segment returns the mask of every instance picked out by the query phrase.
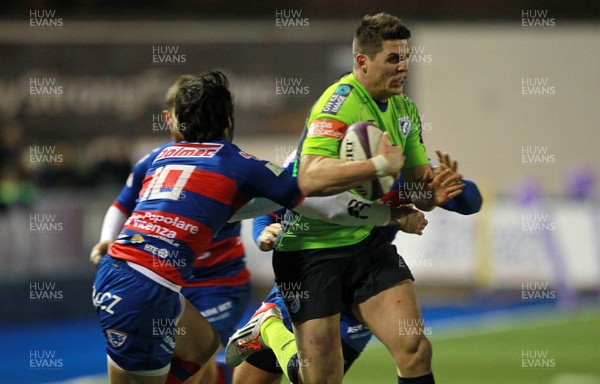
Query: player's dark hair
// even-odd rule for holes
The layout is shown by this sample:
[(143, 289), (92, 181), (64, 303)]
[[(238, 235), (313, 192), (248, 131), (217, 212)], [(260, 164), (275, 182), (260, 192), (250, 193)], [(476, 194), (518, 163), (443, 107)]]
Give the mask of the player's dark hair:
[(184, 74), (177, 78), (177, 79), (169, 88), (165, 96), (165, 110), (171, 112), (175, 107), (175, 99), (178, 91), (182, 84), (189, 80), (193, 79), (195, 75), (188, 74)]
[(373, 58), (377, 53), (381, 51), (383, 42), (387, 40), (403, 40), (411, 37), (411, 31), (404, 25), (400, 19), (387, 13), (380, 13), (375, 15), (365, 15), (362, 20), (361, 25), (357, 28), (353, 42), (353, 55), (360, 53), (367, 55), (369, 58)]
[[(179, 129), (186, 141), (199, 142), (221, 139), (231, 140), (233, 129), (233, 98), (228, 88), (229, 84), (227, 77), (219, 71), (211, 71), (202, 75), (196, 76), (182, 84), (177, 93), (175, 100), (175, 110), (179, 125)], [(230, 128), (228, 138), (226, 134), (226, 128)]]

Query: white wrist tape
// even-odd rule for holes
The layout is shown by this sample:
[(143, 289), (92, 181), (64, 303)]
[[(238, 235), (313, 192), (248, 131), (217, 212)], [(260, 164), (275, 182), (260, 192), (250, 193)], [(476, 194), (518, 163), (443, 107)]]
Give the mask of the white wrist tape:
[(390, 164), (388, 160), (384, 156), (380, 154), (370, 159), (373, 163), (375, 167), (376, 173), (377, 176), (380, 177), (387, 176), (389, 173), (390, 168)]

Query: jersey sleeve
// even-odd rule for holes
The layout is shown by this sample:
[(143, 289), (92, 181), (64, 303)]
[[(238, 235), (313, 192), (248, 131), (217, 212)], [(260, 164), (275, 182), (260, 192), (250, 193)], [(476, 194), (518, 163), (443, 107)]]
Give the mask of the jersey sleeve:
[(340, 143), (348, 127), (348, 124), (331, 116), (324, 115), (321, 115), (311, 120), (307, 128), (307, 135), (302, 147), (301, 155), (315, 155), (338, 159), (339, 157), (339, 149)]
[(343, 138), (348, 127), (353, 121), (354, 116), (350, 112), (353, 108), (348, 108), (354, 101), (353, 85), (341, 83), (342, 84), (335, 84), (326, 91), (312, 108), (311, 113), (306, 124), (307, 135), (302, 145), (301, 155), (313, 155), (324, 156), (332, 158), (339, 158), (339, 148), (342, 137)]
[(127, 180), (120, 193), (112, 204), (127, 216), (129, 216), (135, 207), (138, 196), (151, 161), (151, 155), (147, 155), (138, 161), (127, 178)]
[(257, 217), (253, 219), (253, 227), (252, 234), (254, 242), (258, 245), (258, 238), (264, 229), (271, 224), (276, 222), (276, 213), (270, 213), (265, 215)]
[(304, 198), (298, 186), (297, 181), (294, 177), (279, 166), (271, 162), (258, 159), (240, 150), (233, 157), (236, 171), (239, 190), (240, 195), (246, 198), (263, 197), (273, 201), (282, 206), (291, 209), (298, 205)]
[(409, 113), (411, 124), (411, 129), (406, 139), (404, 151), (404, 154), (406, 158), (403, 168), (409, 168), (430, 163), (426, 151), (422, 137), (421, 123), (419, 113), (417, 107), (410, 101), (409, 109)]
[(441, 206), (441, 208), (459, 213), (459, 214), (468, 215), (479, 212), (483, 201), (482, 197), (476, 184), (470, 180), (463, 179), (462, 181), (465, 185), (461, 194), (451, 199), (445, 204)]
[(98, 241), (103, 241), (107, 240), (114, 241), (117, 237), (123, 225), (127, 220), (129, 216), (124, 214), (124, 213), (113, 205), (107, 211), (104, 218), (101, 230), (100, 240)]

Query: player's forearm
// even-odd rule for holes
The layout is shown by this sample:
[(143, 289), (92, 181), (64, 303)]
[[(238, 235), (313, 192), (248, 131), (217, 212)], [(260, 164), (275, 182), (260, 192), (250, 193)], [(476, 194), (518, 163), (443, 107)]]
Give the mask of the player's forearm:
[(348, 192), (344, 192), (333, 196), (305, 198), (299, 205), (294, 208), (294, 211), (308, 217), (339, 225), (354, 226), (376, 225), (378, 226), (387, 225), (390, 221), (392, 213), (390, 207), (363, 199)]
[(430, 164), (428, 163), (401, 170), (404, 178), (404, 183), (403, 187), (412, 204), (421, 211), (432, 211), (436, 206), (433, 201), (433, 197), (434, 191), (426, 187), (428, 177), (432, 176), (433, 172)]
[(431, 203), (431, 199), (423, 198), (415, 198), (411, 199), (411, 201), (419, 210), (427, 212), (432, 211), (435, 207), (436, 206)]
[(260, 216), (254, 218), (253, 221), (252, 234), (254, 242), (258, 244), (258, 238), (265, 228), (272, 224), (276, 222), (274, 218), (269, 214), (264, 215)]
[(300, 190), (307, 196), (325, 196), (334, 195), (346, 191), (371, 180), (377, 177), (376, 169), (373, 161), (369, 160), (351, 162), (319, 156), (305, 156), (299, 168), (298, 183)]
[(117, 208), (114, 205), (109, 207), (104, 218), (101, 231), (100, 241), (111, 240), (109, 241), (114, 241), (117, 237), (123, 225), (127, 221), (127, 216)]

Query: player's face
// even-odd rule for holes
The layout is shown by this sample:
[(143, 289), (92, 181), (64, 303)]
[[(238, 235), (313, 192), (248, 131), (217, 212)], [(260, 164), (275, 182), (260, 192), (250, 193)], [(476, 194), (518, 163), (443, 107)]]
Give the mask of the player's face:
[(402, 94), (409, 65), (410, 48), (407, 39), (402, 40), (387, 40), (382, 43), (382, 50), (372, 58), (367, 57), (365, 63), (367, 67), (366, 75), (367, 81), (370, 85), (369, 90), (373, 97), (380, 101), (384, 101), (393, 96)]

